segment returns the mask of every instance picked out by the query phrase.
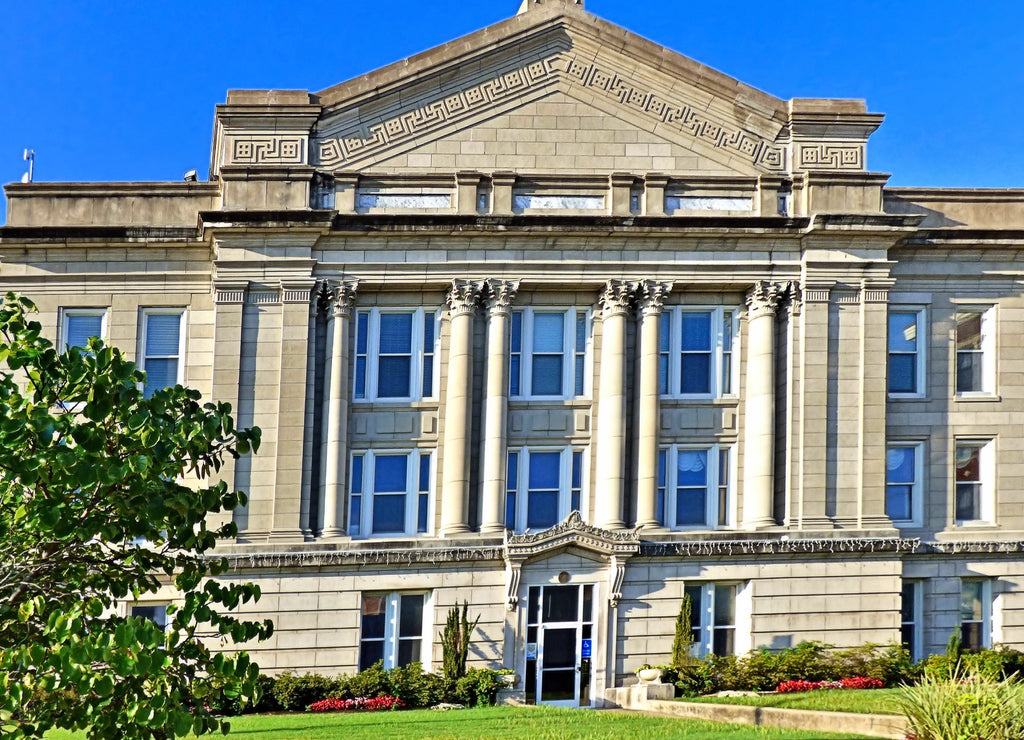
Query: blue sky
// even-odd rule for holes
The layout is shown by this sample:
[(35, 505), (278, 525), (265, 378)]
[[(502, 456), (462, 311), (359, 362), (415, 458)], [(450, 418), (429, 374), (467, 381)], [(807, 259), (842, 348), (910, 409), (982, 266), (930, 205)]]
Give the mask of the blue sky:
[[(252, 0), (129, 2), (9, 0), (0, 14), (0, 182), (17, 181), (25, 170), (23, 147), (36, 150), (36, 180), (175, 180), (192, 167), (207, 177), (214, 105), (224, 101), (228, 88), (299, 88), (317, 91), (513, 15), (519, 0), (395, 0), (379, 3), (304, 3)], [(1024, 187), (1024, 4), (1016, 0), (991, 0), (969, 4), (947, 0), (792, 0), (787, 3), (742, 0), (694, 4), (665, 0), (586, 0), (589, 11), (779, 97), (843, 97), (867, 99), (869, 111), (887, 113), (886, 121), (869, 143), (868, 168), (894, 174), (889, 184), (974, 187)]]

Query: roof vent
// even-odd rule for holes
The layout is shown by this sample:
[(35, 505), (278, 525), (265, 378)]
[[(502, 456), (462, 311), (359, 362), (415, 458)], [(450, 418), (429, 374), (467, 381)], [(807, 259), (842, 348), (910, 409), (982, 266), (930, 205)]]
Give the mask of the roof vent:
[(575, 6), (582, 10), (584, 7), (584, 0), (523, 0), (516, 15), (518, 15), (540, 8), (545, 5), (558, 5)]

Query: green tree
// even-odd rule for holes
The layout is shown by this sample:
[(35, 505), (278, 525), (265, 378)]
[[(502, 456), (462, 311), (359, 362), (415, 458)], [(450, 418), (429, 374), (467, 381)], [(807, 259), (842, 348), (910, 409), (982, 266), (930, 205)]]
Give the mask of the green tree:
[(675, 633), (672, 647), (671, 666), (677, 668), (689, 665), (693, 662), (692, 653), (693, 640), (692, 633), (692, 602), (690, 594), (684, 594), (675, 625)]
[(468, 602), (464, 602), (460, 613), (458, 605), (454, 606), (449, 610), (445, 627), (440, 636), (442, 647), (443, 666), (442, 667), (445, 684), (453, 688), (457, 681), (465, 676), (470, 638), (479, 621), (479, 615), (472, 623), (468, 619)]
[[(37, 738), (50, 728), (87, 729), (89, 738), (168, 738), (227, 729), (203, 707), (214, 695), (250, 699), (256, 694), (258, 668), (243, 654), (212, 653), (199, 636), (221, 640), (221, 644), (266, 638), (273, 625), (241, 621), (226, 612), (260, 596), (256, 585), (224, 583), (209, 579), (226, 571), (227, 562), (211, 553), (217, 538), (236, 534), (233, 523), (208, 529), (206, 515), (228, 511), (245, 502), (245, 495), (208, 480), (226, 460), (257, 449), (259, 429), (234, 429), (228, 404), (200, 404), (200, 393), (177, 385), (143, 398), (141, 373), (116, 350), (93, 338), (87, 349), (58, 352), (28, 315), (35, 309), (29, 300), (8, 294), (0, 304), (0, 563), (0, 737)], [(166, 630), (144, 618), (119, 616), (119, 603), (155, 592), (162, 585), (176, 588), (178, 607), (169, 607)]]

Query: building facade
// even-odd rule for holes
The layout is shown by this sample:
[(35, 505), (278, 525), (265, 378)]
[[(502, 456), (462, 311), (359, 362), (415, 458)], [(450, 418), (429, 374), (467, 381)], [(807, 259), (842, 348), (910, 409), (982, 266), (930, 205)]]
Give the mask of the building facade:
[[(886, 188), (888, 175), (866, 171), (866, 142), (884, 119), (853, 99), (777, 99), (593, 16), (572, 0), (531, 0), (510, 20), (324, 91), (232, 91), (216, 109), (210, 181), (154, 183), (36, 183), (7, 185), (8, 225), (0, 230), (0, 287), (29, 295), (61, 347), (98, 335), (134, 357), (154, 387), (180, 381), (234, 407), (238, 424), (263, 428), (261, 452), (221, 471), (250, 501), (234, 514), (241, 534), (220, 548), (232, 561), (229, 577), (260, 583), (264, 596), (248, 613), (275, 621), (275, 635), (252, 649), (265, 669), (351, 673), (374, 662), (439, 664), (439, 634), (450, 606), (466, 600), (481, 618), (470, 658), (479, 665), (514, 668), (528, 701), (592, 706), (643, 662), (666, 662), (682, 597), (691, 594), (697, 650), (724, 654), (817, 640), (843, 646), (904, 641), (918, 657), (940, 650), (957, 630), (969, 645), (1024, 645), (1024, 296), (1024, 191)], [(175, 595), (168, 592), (137, 606), (152, 614)]]

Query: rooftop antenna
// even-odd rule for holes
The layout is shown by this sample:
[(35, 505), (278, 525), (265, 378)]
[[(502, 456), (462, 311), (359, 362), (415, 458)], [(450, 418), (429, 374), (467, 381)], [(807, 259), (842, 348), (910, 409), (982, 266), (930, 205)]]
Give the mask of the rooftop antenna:
[(21, 181), (23, 183), (30, 183), (33, 181), (34, 173), (34, 160), (35, 154), (34, 150), (25, 148), (23, 155), (23, 159), (29, 162), (29, 167), (28, 172), (23, 175)]

